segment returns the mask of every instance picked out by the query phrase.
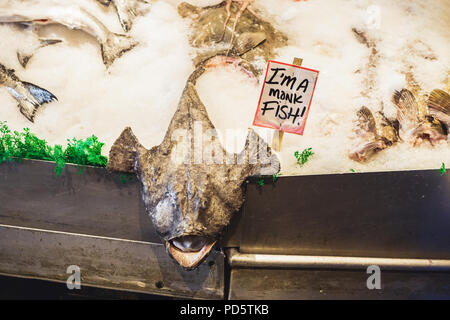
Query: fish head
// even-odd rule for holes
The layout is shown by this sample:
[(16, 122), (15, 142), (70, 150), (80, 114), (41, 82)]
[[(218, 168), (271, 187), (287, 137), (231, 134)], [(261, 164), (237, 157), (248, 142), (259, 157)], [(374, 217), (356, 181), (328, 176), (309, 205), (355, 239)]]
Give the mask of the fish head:
[(250, 176), (275, 174), (280, 170), (280, 164), (276, 155), (272, 153), (270, 147), (250, 128), (243, 151), (239, 154), (229, 153), (225, 151), (192, 82), (188, 82), (180, 100), (179, 106), (172, 119), (163, 142), (149, 150), (145, 149), (137, 140), (130, 128), (126, 128), (111, 149), (108, 169), (115, 171), (136, 172), (142, 186), (141, 191), (143, 202), (157, 232), (161, 237), (170, 256), (185, 269), (191, 270), (197, 267), (208, 255), (235, 213), (240, 209), (244, 200), (243, 182)]

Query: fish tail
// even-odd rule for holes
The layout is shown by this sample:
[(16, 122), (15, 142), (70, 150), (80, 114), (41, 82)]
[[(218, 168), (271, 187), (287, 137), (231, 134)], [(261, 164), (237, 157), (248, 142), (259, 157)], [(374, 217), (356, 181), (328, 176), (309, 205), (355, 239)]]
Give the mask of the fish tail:
[(114, 33), (110, 33), (107, 38), (105, 42), (101, 44), (101, 48), (103, 61), (107, 69), (116, 59), (120, 57), (126, 52), (130, 50), (136, 46), (138, 42), (128, 36)]
[(118, 7), (116, 5), (116, 9), (120, 24), (121, 24), (123, 30), (126, 32), (130, 31), (132, 27), (133, 19), (132, 12), (129, 11), (128, 8), (124, 8)]
[(133, 0), (135, 1), (124, 2), (118, 1), (114, 2), (119, 20), (123, 30), (126, 32), (130, 31), (132, 27), (133, 21), (136, 16), (141, 15), (147, 12), (148, 6), (143, 7), (146, 9), (140, 8), (144, 4), (148, 5), (150, 2), (146, 0)]
[(39, 39), (41, 45), (40, 46), (41, 48), (51, 45), (59, 43), (63, 42), (62, 41), (61, 39)]
[(29, 54), (21, 51), (17, 51), (17, 58), (19, 62), (23, 68), (26, 68), (27, 64), (34, 54), (34, 53)]
[(18, 102), (18, 106), (20, 111), (29, 121), (34, 122), (34, 118), (37, 110), (41, 105), (57, 100), (57, 97), (47, 90), (28, 82), (22, 82), (22, 88), (9, 88), (10, 92), (13, 96)]
[(33, 56), (36, 50), (37, 50), (44, 47), (62, 42), (62, 40), (56, 39), (39, 39), (40, 43), (39, 47), (34, 50), (31, 52), (21, 51), (17, 51), (17, 57), (19, 62), (22, 66), (25, 69), (29, 61)]

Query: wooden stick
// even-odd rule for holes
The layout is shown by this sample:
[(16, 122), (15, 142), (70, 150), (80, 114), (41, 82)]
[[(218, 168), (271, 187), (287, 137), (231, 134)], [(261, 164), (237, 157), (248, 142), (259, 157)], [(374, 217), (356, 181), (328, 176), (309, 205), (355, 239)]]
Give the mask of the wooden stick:
[[(281, 150), (281, 147), (284, 134), (284, 131), (279, 130), (275, 130), (273, 136), (272, 145), (272, 149), (278, 152), (282, 151)], [(303, 59), (299, 58), (294, 58), (292, 65), (302, 66)]]

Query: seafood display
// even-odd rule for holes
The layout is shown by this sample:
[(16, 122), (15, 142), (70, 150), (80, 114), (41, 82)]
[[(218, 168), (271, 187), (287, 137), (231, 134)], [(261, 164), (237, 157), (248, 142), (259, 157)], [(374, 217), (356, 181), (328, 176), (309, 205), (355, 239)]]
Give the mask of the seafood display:
[[(32, 0), (28, 6), (25, 1), (6, 1), (0, 5), (0, 56), (0, 86), (7, 89), (0, 91), (3, 119), (12, 128), (30, 124), (35, 132), (56, 144), (62, 144), (61, 137), (97, 135), (104, 141), (106, 151), (110, 148), (108, 170), (136, 174), (141, 183), (141, 196), (149, 215), (169, 254), (185, 269), (194, 269), (206, 258), (244, 201), (243, 183), (249, 176), (268, 175), (298, 175), (421, 169), (449, 165), (450, 96), (447, 35), (448, 22), (436, 18), (444, 15), (432, 6), (425, 6), (417, 0), (393, 2), (381, 1), (380, 7), (391, 14), (378, 28), (372, 28), (364, 17), (367, 9), (362, 1), (336, 0), (331, 4), (322, 0), (298, 1), (238, 0), (204, 1), (205, 7), (194, 1), (170, 0), (102, 0), (56, 1), (42, 6), (40, 0)], [(282, 149), (276, 156), (261, 137), (272, 137), (274, 132), (267, 128), (247, 129), (253, 119), (260, 91), (259, 83), (269, 59), (290, 63), (294, 58), (301, 58), (305, 67), (320, 70), (324, 76), (319, 83), (304, 136), (285, 135)], [(221, 133), (242, 127), (243, 152), (229, 152)], [(58, 107), (44, 108), (34, 123), (38, 108), (58, 99)], [(315, 155), (308, 161), (300, 161), (302, 150)], [(419, 32), (433, 24), (433, 33), (427, 37)], [(6, 94), (6, 90), (14, 97), (24, 118), (16, 112), (15, 102)], [(16, 34), (25, 35), (29, 42), (14, 39)], [(21, 78), (49, 87), (50, 92)], [(449, 3), (437, 0), (445, 8), (450, 9)]]
[(15, 8), (4, 8), (0, 7), (0, 23), (29, 23), (39, 25), (60, 24), (72, 29), (79, 29), (93, 36), (98, 41), (100, 45), (103, 62), (107, 68), (118, 58), (128, 51), (135, 47), (138, 43), (129, 36), (112, 32), (98, 19), (83, 8), (77, 6), (44, 8), (37, 6), (33, 6), (26, 10), (22, 9), (16, 13)]
[(33, 122), (37, 110), (42, 105), (53, 101), (57, 99), (52, 93), (42, 88), (31, 83), (20, 80), (15, 74), (15, 71), (6, 67), (0, 63), (0, 86), (7, 87), (10, 93), (17, 101), (20, 112), (29, 120)]
[[(196, 91), (195, 86), (197, 80), (207, 68), (207, 62), (191, 75), (182, 94), (178, 108), (173, 117), (162, 143), (148, 150), (141, 145), (129, 127), (125, 129), (111, 148), (108, 166), (109, 171), (135, 172), (142, 184), (142, 199), (157, 231), (165, 242), (168, 253), (184, 268), (192, 269), (198, 266), (210, 252), (224, 228), (228, 225), (232, 216), (241, 206), (244, 200), (243, 183), (248, 176), (276, 174), (280, 169), (280, 164), (276, 155), (271, 153), (270, 147), (250, 128), (244, 149), (240, 154), (228, 154), (218, 140), (214, 126), (210, 120), (207, 112)], [(204, 139), (197, 144), (189, 138), (196, 135), (195, 130), (208, 133), (212, 139)], [(187, 151), (177, 163), (172, 158), (178, 147)], [(181, 131), (187, 141), (181, 142), (176, 139)], [(211, 151), (209, 157), (204, 154), (203, 150)]]
[(364, 162), (368, 160), (376, 153), (400, 141), (409, 143), (415, 147), (419, 146), (424, 140), (429, 141), (432, 146), (442, 143), (446, 143), (448, 139), (448, 133), (450, 114), (450, 95), (444, 91), (439, 89), (433, 90), (428, 99), (428, 106), (418, 103), (415, 97), (409, 89), (403, 89), (400, 91), (396, 91), (393, 96), (393, 102), (397, 109), (397, 115), (396, 119), (389, 119), (379, 110), (375, 117), (368, 107), (362, 107), (357, 113), (358, 119), (356, 133), (359, 138), (365, 140), (357, 149), (351, 152), (349, 156), (352, 160)]
[[(193, 30), (190, 40), (191, 45), (199, 50), (193, 63), (197, 64), (215, 55), (238, 56), (252, 63), (258, 59), (266, 61), (275, 55), (275, 49), (283, 46), (287, 44), (287, 36), (280, 31), (277, 31), (269, 22), (264, 20), (249, 6), (253, 1), (245, 1), (227, 0), (215, 6), (207, 7), (197, 7), (185, 2), (181, 3), (178, 7), (179, 14), (184, 18), (191, 18)], [(233, 24), (231, 28), (228, 27), (231, 15), (235, 16)]]
[(143, 7), (144, 4), (149, 4), (149, 1), (143, 0), (95, 0), (104, 5), (108, 6), (112, 3), (115, 8), (121, 25), (124, 31), (127, 32), (131, 30), (134, 18), (140, 15), (145, 14), (147, 8)]
[[(377, 153), (399, 142), (406, 142), (417, 148), (425, 139), (433, 146), (447, 140), (447, 132), (446, 116), (448, 112), (446, 105), (448, 101), (448, 94), (441, 90), (435, 90), (431, 93), (427, 109), (427, 103), (423, 101), (419, 102), (410, 90), (404, 88), (393, 93), (392, 102), (396, 109), (396, 117), (389, 120), (384, 113), (382, 101), (380, 103), (381, 109), (374, 114), (370, 109), (364, 106), (357, 113), (356, 130), (354, 130), (359, 144), (349, 154), (350, 159), (360, 162), (367, 162)], [(377, 70), (379, 66), (381, 57), (377, 46), (378, 40), (369, 36), (368, 32), (354, 27), (352, 31), (357, 41), (369, 49), (368, 60), (363, 70), (365, 76), (361, 95), (372, 100), (378, 100), (374, 94), (380, 85), (377, 76)], [(417, 93), (422, 90), (410, 71), (406, 71), (405, 76), (405, 82)], [(429, 48), (425, 48), (427, 54), (422, 54), (423, 58), (430, 60), (435, 59)]]

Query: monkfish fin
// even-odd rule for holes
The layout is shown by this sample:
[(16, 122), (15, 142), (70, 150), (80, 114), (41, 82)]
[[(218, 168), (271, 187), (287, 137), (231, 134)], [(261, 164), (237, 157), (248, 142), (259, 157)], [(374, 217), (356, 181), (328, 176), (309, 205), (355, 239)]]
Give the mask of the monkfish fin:
[(108, 163), (106, 168), (111, 171), (127, 172), (132, 173), (135, 171), (135, 164), (137, 156), (139, 151), (144, 148), (140, 143), (132, 131), (130, 127), (126, 127), (118, 138), (114, 143), (110, 150)]
[(280, 162), (277, 156), (270, 147), (254, 130), (250, 128), (247, 137), (244, 149), (238, 156), (238, 163), (243, 164), (242, 173), (243, 177), (255, 176), (274, 175), (280, 171)]

